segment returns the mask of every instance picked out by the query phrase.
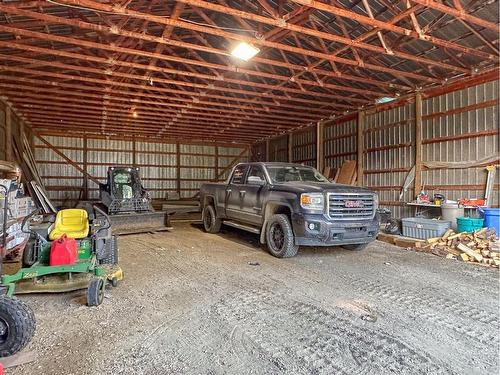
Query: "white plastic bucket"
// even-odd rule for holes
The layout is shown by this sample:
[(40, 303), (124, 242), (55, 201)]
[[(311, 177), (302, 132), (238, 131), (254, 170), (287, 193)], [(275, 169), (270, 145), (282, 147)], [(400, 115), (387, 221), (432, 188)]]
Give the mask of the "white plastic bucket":
[(442, 219), (447, 221), (451, 221), (451, 228), (455, 230), (457, 229), (457, 220), (455, 220), (459, 217), (463, 217), (464, 215), (464, 207), (460, 208), (458, 204), (459, 203), (442, 203), (441, 206)]

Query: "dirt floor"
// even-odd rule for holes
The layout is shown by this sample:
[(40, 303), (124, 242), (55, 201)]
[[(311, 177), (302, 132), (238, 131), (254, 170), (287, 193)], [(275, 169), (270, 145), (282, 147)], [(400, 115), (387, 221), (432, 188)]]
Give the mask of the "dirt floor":
[(498, 271), (404, 250), (381, 242), (374, 243), (361, 253), (339, 249), (301, 249), (297, 257), (284, 260), (273, 258), (257, 242), (257, 236), (228, 227), (219, 235), (205, 234), (198, 225), (176, 224), (173, 232), (120, 237), (121, 263), (127, 277), (118, 288), (109, 290), (103, 305), (93, 308), (86, 307), (83, 293), (21, 297), (34, 308), (38, 321), (36, 336), (28, 349), (36, 352), (37, 361), (6, 372), (12, 374), (242, 374), (499, 374), (499, 304)]

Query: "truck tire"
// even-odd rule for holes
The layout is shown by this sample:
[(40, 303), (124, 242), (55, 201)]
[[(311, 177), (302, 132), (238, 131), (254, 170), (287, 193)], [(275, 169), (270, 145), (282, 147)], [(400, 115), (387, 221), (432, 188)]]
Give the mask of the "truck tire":
[(214, 208), (212, 205), (205, 205), (202, 212), (202, 219), (204, 228), (206, 232), (211, 233), (218, 233), (220, 230), (222, 224), (222, 220), (218, 219)]
[(13, 355), (20, 351), (29, 343), (33, 336), (35, 329), (36, 323), (34, 315), (31, 309), (24, 303), (18, 299), (6, 296), (0, 296), (0, 357), (5, 357)]
[(286, 258), (295, 256), (297, 254), (299, 246), (295, 244), (294, 236), (291, 224), (287, 216), (283, 214), (275, 214), (269, 219), (266, 230), (266, 241), (269, 252), (274, 256), (280, 258)]
[(354, 251), (360, 251), (365, 249), (368, 245), (368, 244), (364, 243), (366, 244), (356, 244), (346, 245), (340, 246), (343, 248), (347, 250)]

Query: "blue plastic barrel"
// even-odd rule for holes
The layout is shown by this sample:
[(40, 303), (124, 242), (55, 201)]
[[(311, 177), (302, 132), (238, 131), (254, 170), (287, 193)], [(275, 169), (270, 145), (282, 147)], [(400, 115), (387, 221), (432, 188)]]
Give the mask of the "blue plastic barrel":
[(500, 235), (500, 208), (480, 208), (480, 211), (483, 213), (484, 217), (484, 222), (483, 226), (489, 228), (494, 228), (496, 232), (497, 236)]

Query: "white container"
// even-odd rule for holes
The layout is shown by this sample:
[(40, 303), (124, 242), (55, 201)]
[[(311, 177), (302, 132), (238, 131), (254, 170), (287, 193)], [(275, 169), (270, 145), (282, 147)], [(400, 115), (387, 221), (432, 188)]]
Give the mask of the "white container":
[(457, 230), (457, 220), (455, 220), (459, 217), (464, 217), (464, 209), (463, 207), (459, 207), (458, 203), (450, 203), (446, 202), (441, 204), (441, 207), (442, 219), (446, 221), (450, 221), (451, 223), (451, 227), (452, 229)]

